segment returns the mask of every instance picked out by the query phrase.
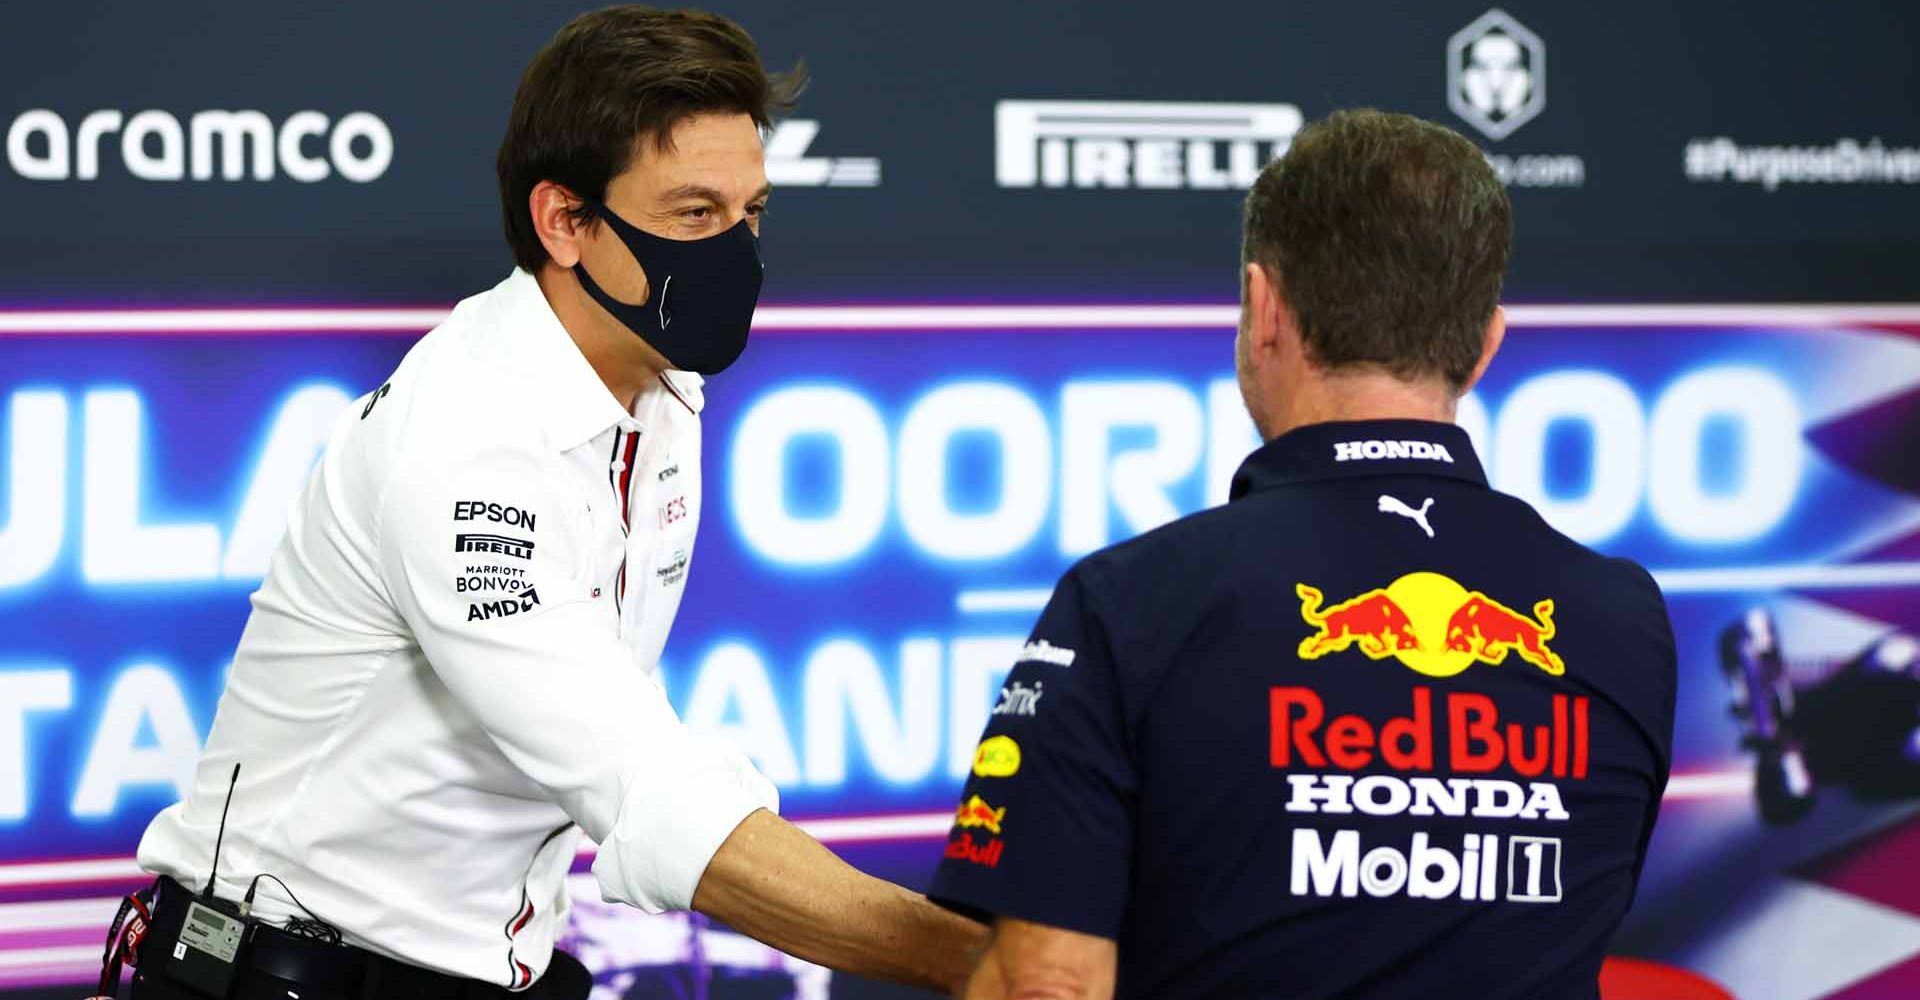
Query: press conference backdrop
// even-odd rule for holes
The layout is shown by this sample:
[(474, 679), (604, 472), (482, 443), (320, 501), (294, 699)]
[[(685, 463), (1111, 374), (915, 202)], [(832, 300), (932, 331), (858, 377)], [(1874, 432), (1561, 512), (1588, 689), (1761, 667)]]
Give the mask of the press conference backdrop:
[[(815, 87), (768, 138), (767, 288), (750, 352), (707, 390), (706, 509), (688, 595), (663, 671), (689, 724), (735, 739), (782, 789), (785, 811), (869, 871), (920, 885), (940, 855), (978, 732), (1048, 587), (1079, 555), (1222, 500), (1233, 468), (1256, 443), (1231, 379), (1239, 196), (1305, 121), (1356, 104), (1404, 110), (1449, 124), (1481, 143), (1513, 193), (1518, 221), (1507, 349), (1460, 412), (1499, 488), (1528, 498), (1574, 538), (1649, 565), (1668, 592), (1682, 658), (1674, 773), (1636, 908), (1615, 950), (1705, 972), (1746, 998), (1865, 1000), (1920, 992), (1920, 886), (1912, 877), (1920, 692), (1920, 305), (1920, 85), (1910, 58), (1920, 19), (1913, 5), (1693, 3), (1044, 5), (727, 5), (778, 66), (806, 58)], [(328, 425), (456, 301), (506, 273), (490, 161), (521, 66), (578, 6), (354, 4), (14, 5), (0, 19), (0, 120), (7, 123), (0, 295), (0, 988), (64, 997), (97, 972), (101, 929), (138, 875), (129, 858), (146, 821), (184, 789), (254, 590)], [(599, 902), (581, 857), (568, 945), (594, 969), (600, 997), (901, 995), (788, 959), (696, 917), (647, 918)]]

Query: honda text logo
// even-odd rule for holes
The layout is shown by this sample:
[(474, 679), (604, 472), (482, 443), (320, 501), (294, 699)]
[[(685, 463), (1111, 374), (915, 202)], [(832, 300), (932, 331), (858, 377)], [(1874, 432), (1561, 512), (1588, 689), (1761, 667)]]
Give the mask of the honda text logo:
[(809, 157), (805, 154), (820, 130), (820, 122), (811, 120), (792, 119), (781, 122), (768, 133), (765, 142), (765, 168), (770, 182), (779, 187), (877, 187), (880, 183), (881, 160), (871, 157)]
[(1249, 188), (1266, 162), (1284, 153), (1302, 124), (1300, 108), (1290, 104), (1246, 104), (1143, 102), (1002, 100), (996, 106), (997, 181), (1000, 187), (1199, 189)]
[(73, 129), (57, 111), (36, 108), (17, 115), (6, 132), (7, 165), (22, 178), (41, 181), (94, 180), (101, 176), (103, 157), (117, 157), (128, 176), (145, 181), (272, 181), (280, 173), (297, 182), (314, 183), (336, 176), (357, 184), (376, 180), (388, 170), (394, 156), (394, 137), (387, 124), (371, 112), (357, 111), (333, 119), (320, 111), (304, 110), (290, 114), (276, 126), (265, 113), (255, 110), (207, 110), (191, 113), (185, 121), (165, 110), (143, 110), (129, 116), (118, 110), (97, 110), (85, 115)]
[(1448, 100), (1453, 112), (1495, 141), (1504, 138), (1542, 112), (1546, 101), (1545, 48), (1540, 38), (1500, 9), (1493, 9), (1448, 39)]

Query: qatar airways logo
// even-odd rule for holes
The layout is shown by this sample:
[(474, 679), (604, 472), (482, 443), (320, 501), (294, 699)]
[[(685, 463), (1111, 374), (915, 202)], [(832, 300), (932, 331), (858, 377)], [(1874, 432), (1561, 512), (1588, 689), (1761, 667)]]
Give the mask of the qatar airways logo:
[(379, 116), (363, 110), (335, 118), (315, 110), (298, 110), (277, 123), (259, 110), (202, 110), (182, 118), (166, 110), (150, 109), (131, 114), (109, 109), (92, 111), (72, 126), (59, 112), (43, 108), (24, 111), (13, 119), (6, 133), (6, 159), (14, 175), (33, 181), (99, 180), (104, 160), (117, 158), (127, 176), (151, 182), (272, 180), (281, 175), (300, 183), (317, 183), (336, 177), (355, 183), (369, 183), (382, 177), (392, 164), (395, 145), (392, 130)]

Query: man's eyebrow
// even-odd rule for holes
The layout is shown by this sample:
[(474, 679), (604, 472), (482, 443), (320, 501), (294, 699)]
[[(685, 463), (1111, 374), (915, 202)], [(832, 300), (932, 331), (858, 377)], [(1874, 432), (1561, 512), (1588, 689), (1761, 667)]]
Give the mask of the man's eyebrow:
[[(725, 200), (721, 192), (713, 188), (696, 184), (686, 184), (670, 190), (661, 197), (664, 201), (702, 200), (718, 204), (724, 204)], [(759, 200), (768, 197), (772, 190), (771, 182), (762, 186), (750, 200)]]

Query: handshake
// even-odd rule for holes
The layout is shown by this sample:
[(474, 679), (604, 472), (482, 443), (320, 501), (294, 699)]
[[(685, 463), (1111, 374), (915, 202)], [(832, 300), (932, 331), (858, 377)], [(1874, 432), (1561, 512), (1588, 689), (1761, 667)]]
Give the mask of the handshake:
[(853, 868), (799, 828), (763, 808), (748, 815), (715, 853), (695, 891), (691, 908), (788, 954), (840, 971), (936, 990), (953, 996), (986, 994), (966, 992), (968, 981), (985, 950), (989, 933), (983, 925), (935, 904), (926, 897)]

